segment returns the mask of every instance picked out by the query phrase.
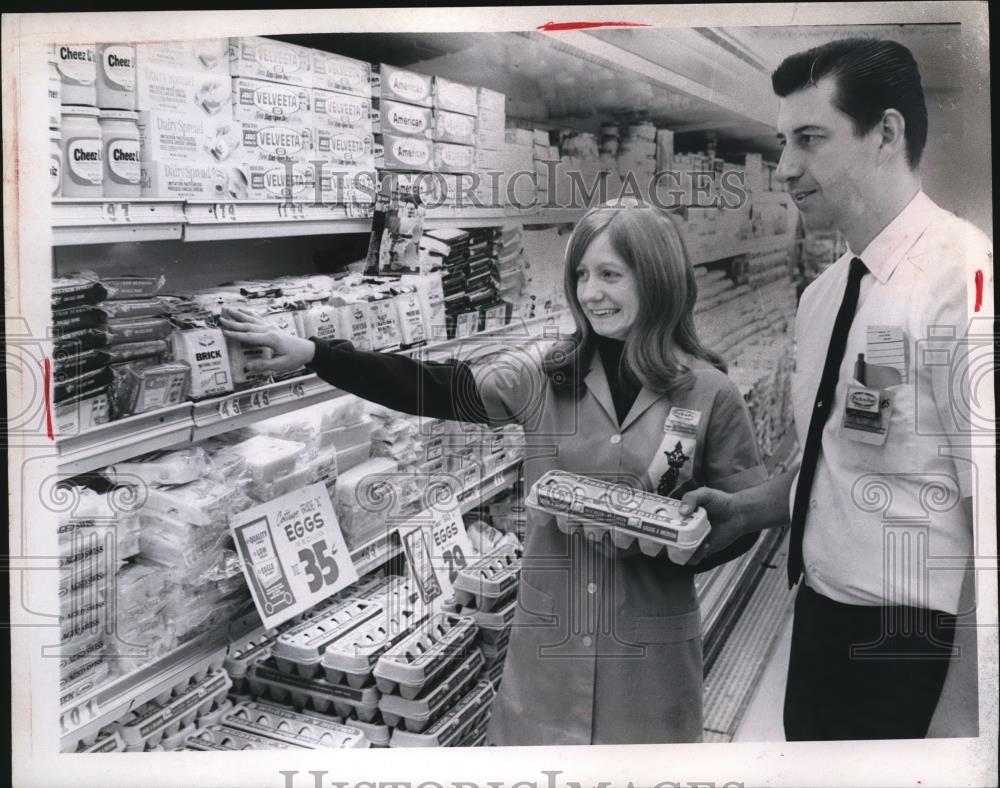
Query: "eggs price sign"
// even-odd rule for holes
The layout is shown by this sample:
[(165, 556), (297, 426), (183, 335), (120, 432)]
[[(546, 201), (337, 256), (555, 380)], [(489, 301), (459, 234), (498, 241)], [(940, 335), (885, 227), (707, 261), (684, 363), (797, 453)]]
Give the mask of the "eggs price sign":
[(303, 612), (359, 578), (347, 548), (328, 494), (324, 484), (313, 484), (239, 513), (231, 519), (231, 527), (246, 579), (261, 619), (267, 629), (276, 626)]
[(439, 597), (444, 598), (451, 595), (454, 582), (460, 570), (474, 560), (471, 544), (465, 528), (461, 513), (456, 499), (448, 510), (429, 509), (413, 518), (413, 527), (400, 529), (400, 535), (410, 572), (416, 581), (424, 602), (430, 602)]

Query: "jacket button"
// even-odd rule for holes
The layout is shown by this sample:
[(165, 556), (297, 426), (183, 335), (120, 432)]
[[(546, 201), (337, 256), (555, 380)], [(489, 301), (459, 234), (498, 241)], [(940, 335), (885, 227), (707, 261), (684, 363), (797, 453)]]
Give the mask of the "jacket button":
[(815, 499), (811, 499), (809, 505), (811, 509), (816, 509), (818, 505), (818, 501)]
[(595, 583), (591, 582), (587, 584), (587, 592), (590, 594), (595, 594), (597, 589), (597, 587)]
[(611, 436), (610, 441), (613, 444), (619, 444), (621, 441), (621, 435), (617, 434)]
[(584, 636), (582, 640), (584, 646), (588, 647), (592, 646), (593, 642), (593, 639), (589, 636)]

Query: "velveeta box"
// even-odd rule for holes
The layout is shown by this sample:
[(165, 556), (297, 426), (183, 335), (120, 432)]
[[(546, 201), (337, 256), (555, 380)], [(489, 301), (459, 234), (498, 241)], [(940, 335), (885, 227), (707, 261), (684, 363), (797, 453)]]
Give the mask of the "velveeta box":
[(371, 67), (369, 63), (338, 55), (317, 50), (311, 50), (312, 70), (312, 83), (314, 88), (342, 93), (364, 98), (369, 98), (371, 94)]
[(477, 91), (475, 87), (470, 86), (438, 77), (434, 81), (434, 109), (461, 113), (473, 116), (477, 114), (478, 102)]
[(436, 143), (434, 151), (434, 161), (437, 172), (456, 173), (472, 172), (476, 169), (475, 148), (471, 146), (460, 145), (445, 143)]
[(371, 75), (372, 97), (397, 101), (425, 107), (432, 107), (432, 77), (394, 67), (383, 63), (374, 68)]
[(377, 190), (376, 172), (372, 169), (351, 169), (328, 166), (324, 163), (318, 166), (314, 164), (319, 180), (318, 187), (321, 201), (326, 204), (369, 204), (374, 203)]
[(372, 110), (372, 102), (369, 96), (348, 95), (314, 88), (312, 94), (313, 123), (318, 128), (365, 134), (373, 133)]
[(252, 123), (275, 122), (301, 126), (310, 126), (314, 123), (311, 109), (312, 99), (312, 91), (308, 88), (242, 77), (232, 78), (233, 119), (242, 123)]
[(434, 169), (434, 155), (435, 145), (428, 140), (420, 138), (383, 134), (376, 142), (376, 166), (382, 168), (390, 170), (409, 170), (430, 171)]
[(467, 145), (474, 145), (476, 136), (476, 122), (474, 117), (467, 115), (438, 109), (435, 114), (434, 141)]
[(253, 78), (303, 87), (312, 87), (312, 50), (302, 47), (262, 37), (242, 37), (230, 39), (230, 72), (232, 76)]
[(429, 108), (421, 107), (391, 100), (380, 99), (375, 102), (377, 106), (377, 112), (373, 112), (374, 128), (375, 133), (419, 137), (430, 139), (434, 121), (433, 113)]
[(312, 201), (315, 196), (315, 182), (313, 164), (309, 162), (296, 162), (264, 161), (242, 162), (242, 167), (246, 180), (247, 198), (253, 200), (278, 200), (295, 199), (299, 201)]
[(374, 138), (372, 134), (331, 129), (315, 128), (315, 146), (313, 150), (315, 159), (328, 162), (336, 167), (358, 168), (371, 170), (375, 168)]
[(305, 161), (312, 157), (313, 149), (313, 128), (280, 121), (249, 121), (241, 123), (241, 136), (242, 156), (247, 162), (256, 161)]
[(505, 114), (506, 98), (505, 94), (483, 87), (478, 87), (477, 92), (479, 114), (481, 115), (485, 112), (499, 113), (501, 115)]

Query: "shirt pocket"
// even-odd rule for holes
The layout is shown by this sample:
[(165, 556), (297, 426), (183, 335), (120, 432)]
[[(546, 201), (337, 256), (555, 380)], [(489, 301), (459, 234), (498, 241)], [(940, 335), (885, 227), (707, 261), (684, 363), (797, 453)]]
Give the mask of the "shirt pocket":
[[(914, 472), (918, 466), (917, 438), (915, 430), (915, 396), (913, 383), (901, 383), (881, 390), (892, 394), (893, 399), (889, 419), (889, 430), (884, 445), (870, 444), (848, 439), (842, 440), (850, 462), (862, 470), (886, 473)], [(846, 390), (848, 385), (863, 386), (858, 380), (851, 378), (844, 385), (838, 402), (842, 403), (835, 417), (830, 418), (835, 434), (839, 436), (844, 417), (844, 409), (846, 402)]]
[(678, 643), (692, 640), (701, 636), (701, 625), (700, 610), (696, 607), (689, 611), (677, 614), (652, 616), (634, 616), (620, 611), (616, 625), (616, 632), (627, 644), (659, 644)]

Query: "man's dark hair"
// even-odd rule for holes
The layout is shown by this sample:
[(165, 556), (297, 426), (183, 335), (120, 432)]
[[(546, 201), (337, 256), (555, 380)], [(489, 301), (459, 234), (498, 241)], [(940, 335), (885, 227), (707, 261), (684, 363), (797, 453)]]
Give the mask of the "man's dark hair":
[(772, 87), (780, 98), (810, 86), (829, 75), (837, 81), (833, 105), (851, 118), (855, 135), (860, 136), (869, 132), (881, 121), (883, 112), (890, 108), (899, 111), (905, 122), (906, 160), (912, 170), (918, 166), (926, 143), (928, 122), (926, 106), (918, 67), (909, 49), (895, 41), (858, 38), (849, 38), (831, 42), (787, 57), (772, 74)]

